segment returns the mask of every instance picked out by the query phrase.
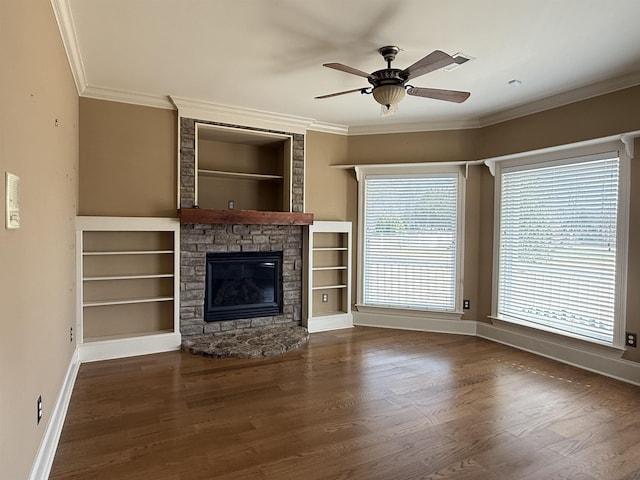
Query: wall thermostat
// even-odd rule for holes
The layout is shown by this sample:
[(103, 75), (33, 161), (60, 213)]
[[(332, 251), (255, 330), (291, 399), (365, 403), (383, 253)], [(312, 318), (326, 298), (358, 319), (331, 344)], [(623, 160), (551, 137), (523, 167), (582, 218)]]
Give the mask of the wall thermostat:
[(20, 227), (19, 202), (19, 185), (20, 181), (18, 176), (8, 172), (6, 172), (6, 189), (5, 187), (6, 195), (6, 229), (16, 229)]

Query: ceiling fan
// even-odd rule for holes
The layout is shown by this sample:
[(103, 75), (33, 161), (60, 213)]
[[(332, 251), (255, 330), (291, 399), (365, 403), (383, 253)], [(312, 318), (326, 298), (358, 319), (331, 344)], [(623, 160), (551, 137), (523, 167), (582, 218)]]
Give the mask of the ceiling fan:
[(359, 88), (315, 97), (317, 99), (323, 99), (350, 93), (359, 92), (363, 94), (373, 94), (374, 99), (382, 106), (383, 114), (393, 113), (397, 109), (397, 105), (404, 97), (406, 93), (410, 95), (441, 100), (458, 103), (462, 103), (470, 96), (470, 92), (417, 87), (407, 84), (409, 80), (447, 66), (456, 62), (451, 56), (439, 50), (434, 51), (403, 70), (392, 68), (391, 64), (400, 50), (398, 46), (384, 46), (379, 49), (379, 53), (383, 56), (387, 64), (387, 68), (376, 71), (370, 74), (355, 68), (338, 63), (327, 63), (322, 65), (326, 67), (367, 78), (372, 87)]

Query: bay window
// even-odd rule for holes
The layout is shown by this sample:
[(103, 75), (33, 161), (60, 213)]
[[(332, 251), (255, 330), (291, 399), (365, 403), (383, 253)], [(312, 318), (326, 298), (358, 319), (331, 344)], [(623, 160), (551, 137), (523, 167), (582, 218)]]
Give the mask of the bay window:
[(626, 278), (626, 255), (628, 188), (628, 161), (622, 148), (583, 155), (567, 153), (550, 158), (526, 158), (498, 163), (496, 171), (496, 218), (493, 316), (498, 319), (588, 341), (619, 347), (623, 345)]

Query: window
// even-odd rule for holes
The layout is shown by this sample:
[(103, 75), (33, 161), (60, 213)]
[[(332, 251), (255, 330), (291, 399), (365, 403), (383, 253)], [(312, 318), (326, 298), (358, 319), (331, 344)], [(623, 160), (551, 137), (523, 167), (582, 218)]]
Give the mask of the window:
[(594, 155), (539, 162), (524, 161), (499, 167), (497, 178), (498, 212), (496, 298), (494, 298), (494, 315), (500, 319), (595, 342), (618, 346), (622, 345), (623, 319), (624, 266), (626, 262), (626, 227), (622, 222), (621, 208), (627, 201), (621, 181), (622, 173), (626, 171), (624, 160), (617, 151)]
[(455, 313), (458, 309), (461, 248), (462, 203), (462, 176), (458, 168), (445, 171), (405, 174), (366, 174), (361, 188), (362, 208), (360, 286), (359, 303), (365, 306), (413, 309)]

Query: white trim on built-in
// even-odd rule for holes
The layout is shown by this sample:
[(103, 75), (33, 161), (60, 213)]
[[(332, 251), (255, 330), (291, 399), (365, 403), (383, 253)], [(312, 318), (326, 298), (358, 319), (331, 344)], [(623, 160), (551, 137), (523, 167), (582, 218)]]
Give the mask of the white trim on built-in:
[(96, 341), (88, 341), (78, 345), (79, 355), (81, 363), (143, 355), (162, 352), (179, 350), (181, 343), (181, 336), (179, 332), (173, 332), (169, 333), (158, 333), (146, 335), (134, 336), (129, 336), (125, 338), (118, 338)]
[[(352, 223), (345, 221), (316, 221), (303, 230), (305, 257), (305, 275), (303, 279), (303, 290), (305, 294), (303, 304), (303, 324), (310, 333), (353, 327), (353, 318), (351, 306), (352, 230)], [(314, 292), (324, 291), (328, 295), (335, 294), (341, 296), (337, 311), (322, 311), (314, 305)], [(322, 255), (326, 252), (335, 252), (340, 259), (327, 264), (317, 265), (316, 253)], [(337, 278), (320, 282), (316, 277), (316, 272), (339, 272), (341, 278)], [(317, 240), (325, 234), (335, 239), (328, 243)]]
[(49, 476), (63, 427), (78, 371), (81, 362), (76, 348), (71, 357), (70, 362), (59, 393), (51, 412), (51, 417), (48, 423), (36, 456), (29, 476), (29, 480), (46, 480)]
[(304, 134), (309, 126), (313, 123), (313, 119), (253, 109), (237, 107), (181, 97), (169, 96), (171, 100), (177, 109), (180, 117), (225, 123), (232, 125), (241, 125), (250, 127)]
[[(281, 133), (250, 128), (239, 128), (207, 123), (196, 119), (194, 126), (194, 151), (195, 155), (194, 162), (195, 175), (194, 192), (195, 205), (201, 205), (199, 196), (200, 186), (200, 177), (223, 178), (234, 180), (281, 181), (283, 186), (283, 198), (282, 211), (291, 212), (293, 208), (293, 187), (294, 133)], [(283, 150), (282, 167), (283, 174), (268, 174), (206, 168), (201, 168), (199, 149), (201, 142), (206, 140), (253, 145), (262, 145), (276, 142), (284, 144)]]
[[(76, 328), (78, 348), (81, 361), (90, 361), (174, 350), (179, 348), (181, 341), (179, 320), (180, 312), (180, 226), (178, 218), (140, 217), (117, 217), (77, 216), (76, 221), (77, 316)], [(129, 333), (125, 332), (108, 338), (84, 338), (84, 310), (109, 306), (161, 302), (173, 302), (172, 311), (173, 323), (170, 329), (147, 332)], [(85, 251), (83, 232), (145, 232), (167, 232), (171, 234), (173, 248), (169, 250), (111, 250)], [(85, 275), (83, 269), (84, 257), (134, 256), (165, 255), (173, 255), (171, 272), (154, 273)], [(173, 278), (173, 289), (171, 295), (146, 296), (141, 298), (112, 298), (84, 299), (84, 282), (93, 283), (103, 281), (126, 282), (130, 280), (143, 279), (150, 280)]]

